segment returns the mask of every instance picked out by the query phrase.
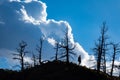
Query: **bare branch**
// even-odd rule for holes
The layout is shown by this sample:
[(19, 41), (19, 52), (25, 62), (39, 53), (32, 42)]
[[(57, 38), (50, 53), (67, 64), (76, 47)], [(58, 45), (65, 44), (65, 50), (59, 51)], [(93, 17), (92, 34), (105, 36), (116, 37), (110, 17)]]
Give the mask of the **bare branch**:
[(25, 70), (24, 69), (24, 64), (25, 66), (24, 60), (25, 54), (29, 52), (27, 51), (25, 51), (25, 49), (27, 45), (27, 43), (23, 41), (22, 40), (19, 44), (18, 48), (16, 48), (16, 49), (18, 53), (19, 54), (12, 54), (17, 57), (12, 58), (20, 61), (21, 68), (21, 71)]

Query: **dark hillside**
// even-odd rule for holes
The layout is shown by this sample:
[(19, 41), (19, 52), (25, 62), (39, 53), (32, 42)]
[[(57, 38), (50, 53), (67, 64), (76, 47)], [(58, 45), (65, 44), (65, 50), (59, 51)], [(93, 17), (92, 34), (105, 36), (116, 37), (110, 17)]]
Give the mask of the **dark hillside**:
[(94, 70), (87, 69), (86, 67), (79, 66), (75, 64), (71, 63), (67, 64), (66, 62), (56, 61), (52, 61), (54, 62), (49, 62), (44, 64), (40, 66), (35, 66), (35, 67), (24, 70), (24, 72), (18, 72), (6, 70), (0, 70), (0, 79), (3, 80), (120, 80), (120, 79), (114, 78), (112, 78), (108, 75), (101, 72), (100, 74), (96, 74), (98, 73)]

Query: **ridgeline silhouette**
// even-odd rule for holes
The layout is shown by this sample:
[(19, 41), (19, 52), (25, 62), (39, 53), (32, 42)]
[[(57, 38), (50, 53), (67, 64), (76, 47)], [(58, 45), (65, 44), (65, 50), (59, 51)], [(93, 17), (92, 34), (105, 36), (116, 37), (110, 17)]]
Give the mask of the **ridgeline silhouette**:
[(85, 67), (84, 67), (71, 63), (68, 64), (67, 62), (57, 61), (51, 61), (53, 62), (48, 62), (41, 65), (37, 65), (34, 67), (28, 68), (23, 71), (18, 71), (4, 70), (1, 69), (0, 72), (0, 79), (3, 80), (120, 80), (120, 79), (116, 77), (112, 77), (102, 72), (99, 73), (101, 74), (97, 74), (97, 71), (96, 70), (92, 70)]

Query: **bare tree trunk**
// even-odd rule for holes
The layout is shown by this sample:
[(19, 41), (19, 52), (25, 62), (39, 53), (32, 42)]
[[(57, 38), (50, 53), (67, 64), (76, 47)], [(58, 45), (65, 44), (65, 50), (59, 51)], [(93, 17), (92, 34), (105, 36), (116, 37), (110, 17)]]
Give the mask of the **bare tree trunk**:
[(24, 61), (22, 56), (21, 58), (21, 69), (23, 72), (24, 68)]
[[(97, 47), (97, 56), (98, 54), (97, 59), (97, 71), (100, 72), (101, 59), (102, 57), (101, 48), (99, 44)], [(100, 42), (99, 43), (100, 45)]]
[(32, 54), (33, 65), (36, 66), (36, 58), (35, 54)]
[(120, 48), (119, 43), (116, 44), (112, 43), (110, 44), (113, 46), (113, 50), (112, 63), (111, 72), (110, 74), (112, 77), (113, 73), (114, 63), (116, 55), (116, 54), (120, 52)]
[(42, 53), (43, 43), (44, 39), (42, 38), (40, 38), (40, 43), (37, 47), (36, 50), (38, 51), (39, 55), (38, 60), (39, 58), (39, 64), (43, 63), (42, 62)]
[(70, 54), (75, 55), (76, 55), (76, 54), (72, 52), (75, 48), (75, 47), (74, 43), (72, 47), (72, 44), (70, 47), (70, 43), (71, 43), (69, 39), (69, 34), (68, 36), (69, 32), (68, 34), (68, 27), (65, 33), (64, 42), (59, 46), (65, 50), (65, 54), (64, 52), (61, 58), (65, 58), (64, 57), (66, 58), (66, 62), (69, 63), (70, 61)]
[(21, 68), (21, 71), (25, 70), (24, 69), (24, 64), (25, 66), (24, 60), (25, 54), (29, 52), (25, 51), (25, 49), (27, 45), (27, 43), (23, 41), (20, 43), (19, 42), (19, 47), (17, 49), (18, 54), (12, 54), (17, 57), (12, 58), (20, 61)]
[(57, 62), (58, 58), (58, 54), (59, 44), (60, 43), (56, 42), (56, 46), (55, 50), (56, 49), (55, 59)]
[(116, 51), (114, 47), (114, 50), (112, 62), (112, 66), (110, 75), (112, 76), (113, 75), (113, 71), (115, 58), (116, 52), (114, 51)]
[(108, 30), (105, 25), (105, 23), (103, 23), (103, 27), (101, 29), (101, 35), (98, 40), (98, 44), (95, 45), (97, 46), (93, 49), (96, 53), (97, 57), (97, 71), (100, 72), (101, 67), (101, 63), (103, 63), (103, 72), (106, 73), (106, 51), (107, 49), (106, 50), (107, 46), (106, 40), (108, 39), (108, 36), (106, 34), (107, 30)]

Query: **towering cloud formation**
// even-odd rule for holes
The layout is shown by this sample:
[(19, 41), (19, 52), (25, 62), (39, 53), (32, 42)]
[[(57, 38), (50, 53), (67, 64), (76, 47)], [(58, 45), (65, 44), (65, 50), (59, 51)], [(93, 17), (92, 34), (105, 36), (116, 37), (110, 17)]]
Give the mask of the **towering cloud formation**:
[[(8, 55), (12, 55), (13, 54), (8, 54), (8, 52), (14, 51), (15, 53), (15, 48), (17, 47), (19, 42), (22, 40), (26, 41), (28, 44), (28, 50), (30, 50), (36, 53), (34, 50), (36, 45), (39, 41), (39, 39), (41, 36), (45, 36), (45, 39), (43, 47), (44, 47), (43, 54), (43, 59), (49, 59), (53, 56), (55, 52), (53, 48), (54, 46), (55, 41), (56, 41), (60, 42), (62, 38), (64, 38), (65, 33), (64, 32), (66, 28), (68, 28), (68, 32), (69, 38), (71, 42), (76, 44), (76, 47), (74, 51), (75, 53), (76, 51), (77, 55), (82, 55), (82, 65), (87, 65), (87, 61), (89, 58), (89, 57), (88, 53), (84, 50), (80, 44), (74, 41), (74, 38), (72, 33), (72, 29), (68, 22), (63, 20), (57, 21), (53, 19), (47, 19), (47, 15), (46, 8), (47, 8), (46, 4), (41, 1), (35, 0), (1, 0), (0, 3), (0, 51), (1, 57), (5, 58), (6, 59), (11, 59), (12, 57)], [(30, 55), (31, 54), (28, 54), (28, 58)], [(8, 63), (10, 63), (9, 60)], [(76, 58), (75, 60), (77, 60)], [(7, 51), (7, 54), (6, 52)]]

